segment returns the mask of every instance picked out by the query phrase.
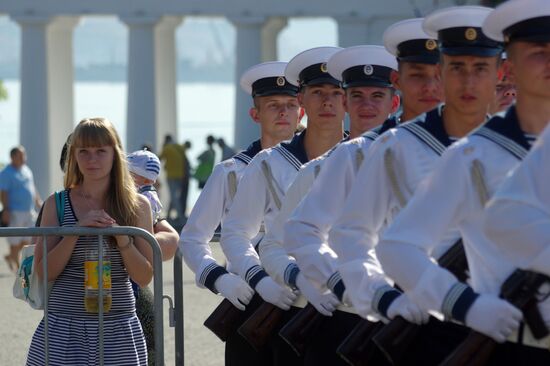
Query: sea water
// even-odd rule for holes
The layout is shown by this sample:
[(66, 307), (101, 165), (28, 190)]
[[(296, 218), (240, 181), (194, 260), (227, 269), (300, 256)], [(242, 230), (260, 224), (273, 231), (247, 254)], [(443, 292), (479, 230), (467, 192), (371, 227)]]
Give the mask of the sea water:
[[(232, 146), (233, 140), (235, 105), (235, 88), (233, 84), (227, 83), (189, 83), (178, 85), (177, 90), (178, 125), (178, 143), (189, 139), (192, 143), (192, 147), (187, 154), (193, 167), (197, 165), (196, 157), (206, 148), (206, 136), (210, 134), (217, 138), (221, 137)], [(74, 118), (75, 124), (84, 117), (106, 117), (113, 122), (125, 146), (126, 135), (127, 93), (125, 83), (115, 82), (76, 82), (74, 88)], [(20, 98), (20, 84), (18, 80), (4, 80), (4, 85), (9, 95), (8, 100), (0, 101), (0, 164), (9, 164), (9, 152), (11, 148), (19, 144)], [(188, 200), (188, 207), (192, 207), (199, 193), (196, 182), (192, 180)], [(168, 194), (164, 188), (161, 192), (162, 200), (166, 207), (168, 203), (166, 199)], [(220, 150), (215, 146), (218, 162), (221, 156)], [(32, 151), (32, 146), (25, 146), (28, 151)]]

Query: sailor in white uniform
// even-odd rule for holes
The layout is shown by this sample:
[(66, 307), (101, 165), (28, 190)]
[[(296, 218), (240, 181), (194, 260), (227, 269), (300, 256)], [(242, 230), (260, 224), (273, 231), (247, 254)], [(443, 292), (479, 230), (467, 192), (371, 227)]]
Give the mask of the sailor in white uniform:
[[(356, 46), (341, 50), (330, 58), (327, 65), (330, 74), (342, 81), (346, 94), (346, 106), (350, 119), (350, 135), (346, 140), (360, 136), (364, 132), (380, 125), (398, 108), (399, 99), (391, 86), (390, 75), (397, 66), (395, 59), (382, 46)], [(343, 144), (339, 144), (320, 157), (312, 160), (304, 165), (289, 188), (281, 205), (281, 209), (269, 234), (265, 236), (260, 247), (262, 262), (268, 274), (275, 278), (283, 279), (285, 271), (289, 264), (294, 262), (287, 254), (283, 245), (284, 225), (295, 208), (310, 189), (320, 171), (322, 166)], [(326, 315), (331, 314), (312, 299), (308, 299), (315, 307)], [(286, 256), (288, 261), (269, 260), (279, 256)], [(318, 284), (320, 289), (325, 284)], [(387, 123), (392, 124), (393, 120)]]
[[(245, 169), (256, 154), (265, 148), (271, 147), (284, 140), (291, 138), (303, 114), (296, 97), (299, 88), (284, 79), (285, 62), (266, 62), (252, 67), (243, 74), (240, 83), (242, 88), (253, 97), (254, 106), (250, 110), (250, 117), (261, 126), (261, 138), (255, 141), (244, 151), (237, 154), (232, 158), (217, 164), (201, 193), (181, 233), (179, 245), (187, 265), (196, 275), (196, 286), (209, 289), (215, 294), (219, 293), (230, 301), (240, 310), (244, 310), (249, 303), (254, 292), (241, 277), (233, 273), (230, 262), (225, 267), (217, 263), (213, 256), (209, 244), (218, 225), (223, 222), (226, 214), (229, 210), (236, 192), (238, 183)], [(256, 364), (264, 359), (246, 345), (248, 344), (237, 333), (226, 341), (226, 363), (243, 365), (248, 364)]]
[[(425, 18), (423, 25), (426, 32), (433, 37), (437, 36), (442, 55), (440, 69), (446, 103), (380, 136), (372, 145), (360, 169), (341, 216), (330, 232), (329, 241), (338, 255), (338, 269), (343, 279), (354, 307), (364, 316), (376, 314), (387, 317), (393, 303), (411, 303), (409, 296), (392, 287), (393, 281), (381, 272), (377, 259), (372, 251), (378, 243), (378, 238), (432, 170), (441, 155), (454, 140), (463, 136), (485, 121), (488, 106), (494, 94), (502, 45), (498, 42), (488, 38), (481, 31), (481, 24), (491, 9), (477, 6), (463, 6), (436, 11)], [(446, 232), (436, 250), (429, 254), (436, 259), (460, 238), (457, 229)], [(429, 363), (444, 355), (435, 353), (420, 356)], [(449, 341), (461, 331), (449, 329)], [(432, 321), (430, 325), (438, 328), (451, 326)], [(424, 311), (423, 316), (416, 319), (417, 324), (427, 320)], [(445, 351), (442, 344), (436, 351)]]
[[(380, 125), (398, 108), (399, 100), (391, 85), (390, 74), (397, 69), (396, 59), (382, 47), (366, 45), (346, 48), (333, 55), (327, 63), (329, 73), (341, 81), (346, 93), (346, 108), (350, 118), (350, 138), (359, 136), (367, 130)], [(284, 224), (294, 209), (309, 190), (323, 164), (339, 148), (335, 147), (322, 156), (307, 163), (302, 168), (286, 193), (281, 205), (281, 209), (271, 228), (260, 245), (260, 254), (264, 268), (270, 276), (283, 280), (286, 268), (293, 268), (294, 259), (287, 254), (283, 247)], [(360, 319), (354, 313), (352, 308), (342, 306), (331, 321), (325, 321), (315, 334), (310, 337), (305, 353), (305, 365), (316, 365), (322, 362), (333, 365), (344, 364), (343, 360), (336, 355), (336, 348), (350, 332)], [(313, 283), (313, 287), (307, 285), (307, 280), (302, 269), (297, 276), (296, 283), (302, 294), (322, 315), (331, 316), (340, 301), (327, 290), (326, 286)]]
[[(341, 300), (345, 288), (339, 275), (336, 271), (336, 255), (327, 241), (329, 232), (334, 222), (340, 214), (357, 172), (372, 142), (380, 135), (397, 124), (397, 117), (393, 116), (381, 126), (365, 133), (360, 137), (339, 145), (325, 161), (316, 181), (309, 185), (311, 188), (285, 225), (285, 237), (283, 244), (288, 253), (296, 258), (298, 264), (308, 279), (320, 286), (327, 285)], [(407, 20), (394, 24), (384, 32), (385, 47), (398, 62), (399, 71), (391, 73), (387, 84), (398, 85), (401, 93), (402, 113), (400, 119), (410, 119), (437, 106), (442, 101), (442, 92), (436, 65), (439, 61), (439, 53), (436, 40), (430, 38), (421, 28), (422, 18)]]
[[(288, 64), (284, 74), (288, 81), (300, 87), (298, 98), (308, 117), (308, 127), (290, 141), (263, 151), (254, 158), (244, 173), (239, 184), (233, 205), (224, 222), (221, 239), (222, 249), (238, 274), (266, 301), (286, 310), (290, 308), (297, 295), (291, 290), (296, 287), (295, 281), (297, 273), (291, 266), (285, 275), (286, 281), (269, 277), (265, 271), (251, 241), (258, 232), (263, 221), (266, 234), (269, 231), (278, 212), (286, 191), (304, 163), (323, 154), (343, 138), (344, 93), (339, 81), (331, 76), (327, 71), (326, 63), (330, 57), (341, 49), (336, 47), (320, 47), (305, 51), (297, 55)], [(283, 283), (288, 283), (292, 287), (287, 287)]]

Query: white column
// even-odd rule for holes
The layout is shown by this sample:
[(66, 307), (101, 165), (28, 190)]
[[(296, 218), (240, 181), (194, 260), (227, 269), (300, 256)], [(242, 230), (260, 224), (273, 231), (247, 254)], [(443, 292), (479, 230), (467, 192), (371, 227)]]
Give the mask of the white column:
[(250, 119), (248, 112), (252, 104), (251, 97), (241, 89), (238, 83), (243, 72), (250, 67), (262, 61), (262, 48), (261, 44), (262, 28), (265, 21), (264, 17), (244, 17), (230, 19), (236, 28), (236, 66), (235, 70), (236, 100), (235, 121), (234, 144), (235, 148), (240, 149), (245, 148), (253, 141), (259, 138), (260, 132), (259, 126)]
[(177, 120), (178, 122), (177, 107), (177, 69), (176, 62), (177, 58), (175, 36), (175, 31), (182, 21), (182, 17), (165, 16), (156, 27), (155, 32), (155, 56), (156, 88), (156, 104), (157, 138), (153, 143), (156, 149), (162, 146), (165, 134), (171, 134), (177, 141), (178, 137)]
[[(353, 17), (339, 17), (335, 18), (338, 25), (338, 42), (340, 47), (347, 47), (367, 44), (369, 39), (368, 34), (368, 21), (363, 18)], [(371, 44), (381, 44), (381, 37), (380, 39)]]
[(262, 61), (278, 61), (278, 51), (277, 44), (278, 36), (281, 30), (285, 28), (287, 24), (287, 18), (283, 17), (270, 17), (264, 25), (262, 29), (262, 39), (261, 43), (262, 47)]
[(126, 151), (133, 151), (139, 148), (143, 143), (149, 142), (155, 145), (158, 139), (156, 125), (157, 119), (156, 102), (155, 41), (155, 26), (161, 18), (149, 16), (135, 16), (133, 17), (121, 17), (122, 21), (128, 26), (129, 32), (127, 97), (127, 106)]
[(73, 87), (72, 30), (77, 22), (76, 18), (54, 18), (35, 16), (14, 16), (13, 18), (21, 27), (21, 63), (20, 78), (21, 82), (20, 127), (20, 143), (26, 147), (29, 166), (33, 171), (37, 188), (41, 196), (45, 198), (56, 189), (61, 188), (61, 174), (58, 162), (62, 146), (73, 125)]
[[(63, 175), (59, 165), (59, 158), (62, 147), (76, 122), (74, 112), (73, 31), (79, 20), (75, 17), (58, 17), (48, 26), (48, 50), (47, 54), (48, 66), (48, 74), (49, 124), (50, 128), (49, 143), (50, 149), (49, 170), (52, 190), (59, 190), (63, 185)], [(82, 117), (94, 117), (92, 116), (78, 116)]]
[(47, 49), (47, 26), (50, 20), (48, 17), (29, 16), (27, 17), (14, 17), (21, 27), (21, 55), (20, 80), (21, 84), (20, 121), (20, 143), (27, 148), (27, 163), (33, 172), (37, 189), (43, 198), (48, 194), (50, 177), (49, 172), (49, 162), (50, 156), (48, 118), (49, 114), (48, 101)]

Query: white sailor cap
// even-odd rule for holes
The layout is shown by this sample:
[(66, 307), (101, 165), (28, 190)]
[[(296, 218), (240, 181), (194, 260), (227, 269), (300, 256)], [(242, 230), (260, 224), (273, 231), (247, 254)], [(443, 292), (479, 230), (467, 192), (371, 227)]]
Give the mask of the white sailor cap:
[(546, 0), (511, 0), (501, 4), (487, 16), (483, 24), (483, 30), (490, 38), (507, 43), (516, 40), (522, 41), (543, 42), (550, 42), (550, 1)]
[(491, 8), (478, 6), (457, 6), (443, 9), (433, 12), (424, 19), (423, 28), (427, 34), (438, 39), (440, 52), (449, 55), (468, 55), (486, 57), (494, 56), (502, 52), (502, 43), (489, 38), (482, 32), (481, 27), (486, 17), (492, 10)]
[(244, 72), (240, 80), (240, 85), (242, 89), (253, 97), (280, 94), (296, 96), (298, 88), (287, 81), (284, 76), (284, 72), (287, 65), (286, 62), (275, 62), (267, 62), (255, 65)]
[(431, 64), (437, 64), (439, 61), (439, 53), (437, 39), (432, 38), (423, 30), (422, 25), (424, 18), (414, 18), (397, 22), (386, 29), (383, 35), (383, 42), (387, 50), (399, 60), (398, 61)]
[(328, 61), (327, 65), (329, 73), (335, 78), (342, 81), (343, 88), (362, 86), (392, 87), (390, 76), (392, 70), (397, 70), (397, 63), (396, 58), (387, 51), (383, 46), (371, 45), (362, 45), (343, 49), (333, 55)]
[(329, 58), (337, 52), (343, 49), (339, 47), (317, 47), (302, 52), (295, 56), (289, 61), (285, 71), (285, 76), (288, 81), (293, 84), (301, 87), (306, 86), (324, 84), (330, 84), (340, 86), (340, 82), (328, 73), (327, 63)]
[(129, 171), (152, 181), (156, 181), (159, 175), (160, 171), (160, 162), (158, 158), (155, 154), (150, 151), (146, 150), (139, 150), (132, 153), (127, 156), (128, 167)]

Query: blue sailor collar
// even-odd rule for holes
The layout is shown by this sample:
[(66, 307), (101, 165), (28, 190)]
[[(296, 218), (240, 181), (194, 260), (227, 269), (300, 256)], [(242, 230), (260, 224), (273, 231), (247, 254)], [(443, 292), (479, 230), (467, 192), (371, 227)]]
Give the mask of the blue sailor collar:
[(262, 150), (261, 144), (261, 140), (259, 139), (250, 144), (247, 148), (247, 149), (233, 156), (233, 158), (238, 160), (242, 162), (247, 165), (249, 164), (256, 154)]
[(300, 170), (301, 166), (309, 161), (306, 153), (304, 144), (307, 128), (300, 133), (295, 135), (290, 141), (282, 142), (273, 149), (279, 151), (284, 158), (297, 170)]
[(411, 122), (408, 122), (400, 126), (408, 131), (424, 143), (438, 155), (441, 155), (452, 142), (444, 127), (442, 115), (442, 111), (444, 107), (444, 103), (435, 108), (427, 112)]
[(365, 138), (367, 138), (374, 141), (377, 138), (382, 134), (391, 129), (392, 128), (396, 127), (399, 123), (399, 116), (395, 115), (386, 120), (380, 125), (366, 132), (362, 135)]
[[(283, 157), (297, 170), (300, 170), (302, 165), (308, 162), (309, 160), (306, 153), (304, 144), (305, 138), (307, 132), (307, 128), (300, 133), (296, 135), (289, 141), (280, 143), (280, 144), (273, 148), (280, 152)], [(344, 131), (344, 139), (349, 137), (349, 131)]]
[(527, 140), (524, 133), (520, 127), (515, 105), (513, 105), (507, 110), (505, 114), (497, 114), (479, 128), (472, 132), (472, 135), (475, 135), (483, 137), (497, 144), (514, 156), (520, 160), (522, 160), (529, 151), (531, 146)]
[(154, 192), (158, 191), (156, 189), (153, 185), (146, 185), (139, 187), (138, 192), (138, 193), (142, 193), (150, 191)]

